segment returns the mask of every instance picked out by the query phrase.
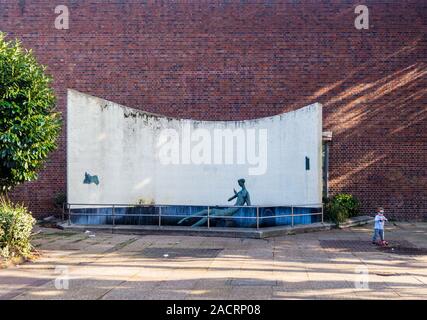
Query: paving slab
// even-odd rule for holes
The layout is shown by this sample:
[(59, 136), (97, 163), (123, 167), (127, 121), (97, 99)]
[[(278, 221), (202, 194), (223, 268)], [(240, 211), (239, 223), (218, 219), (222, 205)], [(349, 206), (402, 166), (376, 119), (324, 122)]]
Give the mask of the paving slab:
[[(369, 243), (372, 232), (371, 226), (364, 226), (260, 239), (253, 239), (151, 234), (144, 235), (103, 233), (99, 231), (81, 232), (39, 228), (34, 241), (41, 256), (35, 261), (0, 270), (0, 299), (210, 299), (246, 299), (250, 300), (267, 299), (427, 299), (427, 223), (395, 223), (386, 227), (386, 236), (392, 246), (400, 245), (409, 250), (383, 250)], [(68, 288), (57, 288), (57, 283), (65, 276), (68, 281)]]

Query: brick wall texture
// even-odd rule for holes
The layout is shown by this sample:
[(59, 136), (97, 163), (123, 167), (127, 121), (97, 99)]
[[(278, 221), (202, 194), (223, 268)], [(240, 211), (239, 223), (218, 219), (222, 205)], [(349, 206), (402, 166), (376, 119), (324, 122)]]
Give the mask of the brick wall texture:
[[(427, 83), (426, 38), (427, 4), (426, 0), (400, 1), (256, 1), (124, 1), (116, 0), (60, 1), (0, 0), (0, 30), (6, 32), (9, 38), (19, 38), (25, 47), (32, 48), (39, 61), (47, 66), (49, 72), (54, 78), (54, 86), (58, 99), (58, 108), (66, 121), (66, 89), (71, 88), (132, 107), (169, 116), (215, 120), (247, 119), (274, 115), (316, 102), (324, 104), (324, 129), (334, 132), (330, 151), (330, 193), (350, 192), (361, 200), (364, 212), (371, 213), (376, 206), (383, 206), (389, 216), (407, 220), (421, 220), (427, 218), (427, 110), (426, 101)], [(58, 150), (51, 154), (37, 180), (17, 187), (12, 195), (13, 199), (25, 201), (36, 216), (53, 213), (52, 200), (55, 194), (66, 190), (66, 137), (64, 129)], [(358, 31), (354, 26), (355, 6), (364, 3), (369, 9), (370, 29)], [(55, 6), (67, 5), (70, 13), (69, 30), (55, 30)]]

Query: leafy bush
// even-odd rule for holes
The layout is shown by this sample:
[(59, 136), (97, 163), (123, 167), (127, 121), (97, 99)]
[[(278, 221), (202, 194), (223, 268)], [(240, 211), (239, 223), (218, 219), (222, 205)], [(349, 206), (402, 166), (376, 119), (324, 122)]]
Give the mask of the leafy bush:
[(55, 195), (53, 199), (54, 205), (58, 207), (58, 208), (62, 208), (65, 203), (67, 202), (67, 198), (65, 193), (61, 192)]
[(341, 206), (347, 209), (348, 213), (348, 216), (351, 217), (357, 216), (360, 212), (360, 204), (357, 198), (349, 194), (337, 194), (337, 195), (333, 197), (333, 200)]
[(29, 257), (31, 253), (32, 247), (30, 243), (30, 238), (33, 226), (35, 224), (35, 220), (25, 206), (18, 204), (14, 204), (4, 197), (0, 197), (0, 256), (6, 258), (18, 256)]
[(335, 223), (341, 223), (345, 221), (348, 217), (348, 212), (347, 210), (337, 203), (333, 201), (329, 201), (326, 205), (325, 203), (324, 211), (325, 219), (331, 221)]
[(325, 218), (336, 223), (342, 223), (347, 219), (354, 216), (358, 215), (360, 211), (360, 204), (358, 200), (353, 196), (349, 194), (338, 194), (333, 197), (325, 200), (324, 201), (325, 204), (324, 209)]
[(30, 50), (23, 49), (19, 41), (5, 41), (5, 34), (0, 32), (0, 193), (7, 191), (16, 185), (25, 181), (34, 180), (37, 176), (36, 171), (40, 168), (50, 152), (56, 148), (56, 140), (60, 132), (61, 126), (60, 114), (55, 111), (55, 96), (53, 90), (50, 86), (51, 78), (45, 74), (45, 67), (38, 63)]

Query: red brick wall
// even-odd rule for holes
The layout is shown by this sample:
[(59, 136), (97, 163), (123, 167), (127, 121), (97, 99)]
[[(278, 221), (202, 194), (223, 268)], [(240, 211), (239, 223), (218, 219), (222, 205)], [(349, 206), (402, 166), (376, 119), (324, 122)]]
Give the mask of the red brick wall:
[[(277, 114), (318, 101), (324, 105), (324, 128), (334, 132), (330, 162), (330, 187), (332, 193), (349, 192), (361, 198), (364, 212), (371, 212), (376, 205), (384, 206), (388, 215), (404, 219), (421, 219), (427, 217), (427, 178), (426, 35), (427, 1), (285, 1), (281, 3), (277, 1), (168, 1), (144, 4), (139, 1), (58, 1), (0, 0), (0, 30), (22, 40), (25, 47), (32, 48), (40, 61), (54, 77), (59, 110), (66, 111), (66, 89), (71, 88), (136, 108), (177, 117), (224, 120), (253, 118)], [(51, 155), (38, 180), (18, 187), (12, 196), (29, 204), (34, 213), (40, 215), (52, 212), (52, 197), (66, 188), (65, 135), (64, 130), (59, 149)], [(70, 10), (70, 30), (54, 29), (55, 5), (66, 4)], [(370, 29), (359, 31), (354, 26), (356, 4), (366, 4), (370, 10)]]

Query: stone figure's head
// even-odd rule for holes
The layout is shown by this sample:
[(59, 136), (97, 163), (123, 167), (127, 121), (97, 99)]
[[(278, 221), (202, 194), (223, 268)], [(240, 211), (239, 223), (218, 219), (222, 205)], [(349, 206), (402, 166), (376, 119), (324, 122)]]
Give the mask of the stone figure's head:
[(241, 178), (243, 179), (239, 179), (238, 182), (238, 183), (240, 187), (244, 187), (245, 181), (245, 179)]

